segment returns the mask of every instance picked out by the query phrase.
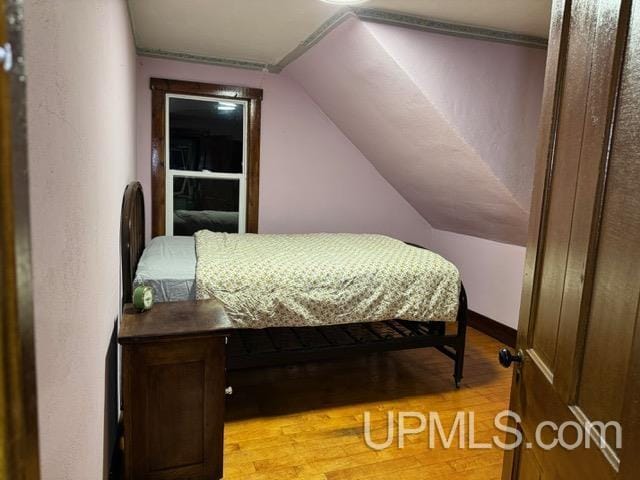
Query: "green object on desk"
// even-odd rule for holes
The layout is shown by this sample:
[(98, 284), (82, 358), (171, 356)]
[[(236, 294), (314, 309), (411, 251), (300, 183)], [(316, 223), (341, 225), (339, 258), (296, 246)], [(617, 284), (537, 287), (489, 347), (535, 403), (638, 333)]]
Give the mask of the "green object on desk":
[(153, 289), (148, 286), (139, 286), (134, 289), (133, 296), (133, 303), (135, 307), (142, 311), (151, 309), (153, 305)]

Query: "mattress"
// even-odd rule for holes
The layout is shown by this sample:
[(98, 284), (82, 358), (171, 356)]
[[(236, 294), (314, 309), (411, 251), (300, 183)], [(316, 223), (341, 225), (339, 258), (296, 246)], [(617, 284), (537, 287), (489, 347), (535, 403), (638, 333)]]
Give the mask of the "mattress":
[(195, 299), (195, 283), (196, 257), (194, 237), (188, 236), (160, 236), (152, 239), (144, 251), (139, 262), (134, 280), (134, 287), (141, 285), (151, 286), (154, 291), (154, 298), (156, 302), (178, 301)]
[(163, 302), (215, 298), (224, 305), (229, 328), (259, 328), (293, 326), (307, 326), (367, 322), (397, 318), (418, 321), (455, 321), (458, 307), (460, 280), (457, 268), (434, 252), (409, 246), (400, 241), (380, 235), (322, 234), (297, 235), (231, 234), (203, 231), (194, 236), (162, 236), (153, 238), (141, 256), (133, 286), (144, 285), (153, 287), (155, 302)]

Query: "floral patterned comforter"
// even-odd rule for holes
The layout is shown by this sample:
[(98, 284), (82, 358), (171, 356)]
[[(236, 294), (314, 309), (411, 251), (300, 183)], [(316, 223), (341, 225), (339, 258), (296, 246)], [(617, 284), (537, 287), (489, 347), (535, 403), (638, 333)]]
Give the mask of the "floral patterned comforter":
[(397, 319), (420, 321), (456, 321), (460, 286), (459, 272), (454, 265), (433, 252), (410, 246), (398, 240), (381, 235), (367, 234), (237, 234), (219, 233), (203, 230), (195, 234), (197, 262), (196, 271), (196, 299), (216, 298), (225, 306), (231, 324), (236, 328), (260, 328), (286, 326), (311, 326)]

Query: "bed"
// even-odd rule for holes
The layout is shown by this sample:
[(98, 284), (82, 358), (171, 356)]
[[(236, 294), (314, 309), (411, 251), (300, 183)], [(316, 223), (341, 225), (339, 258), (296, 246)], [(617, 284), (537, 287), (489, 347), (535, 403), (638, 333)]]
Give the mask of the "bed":
[(121, 232), (124, 300), (130, 302), (132, 289), (139, 283), (153, 287), (157, 301), (177, 302), (198, 299), (215, 298), (223, 303), (227, 312), (229, 341), (227, 352), (227, 369), (249, 368), (328, 359), (352, 354), (429, 347), (434, 347), (454, 361), (454, 379), (457, 387), (462, 379), (467, 317), (466, 295), (455, 266), (428, 250), (380, 235), (322, 234), (295, 235), (233, 234), (199, 231), (195, 236), (155, 237), (145, 250), (144, 233), (144, 200), (140, 184), (134, 181), (126, 189), (123, 203)]

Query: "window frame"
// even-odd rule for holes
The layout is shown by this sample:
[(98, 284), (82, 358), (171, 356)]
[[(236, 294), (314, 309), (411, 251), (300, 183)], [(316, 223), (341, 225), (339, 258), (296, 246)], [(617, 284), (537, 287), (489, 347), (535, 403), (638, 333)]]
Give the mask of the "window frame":
[(260, 137), (261, 103), (263, 93), (261, 89), (165, 79), (151, 78), (150, 83), (152, 94), (152, 134), (151, 151), (152, 209), (151, 237), (172, 233), (172, 226), (167, 229), (168, 211), (172, 214), (173, 194), (169, 188), (169, 180), (176, 176), (189, 177), (223, 178), (228, 179), (240, 175), (227, 173), (205, 172), (197, 172), (185, 171), (181, 173), (172, 172), (172, 176), (166, 175), (169, 168), (169, 157), (168, 153), (169, 143), (168, 103), (170, 97), (198, 97), (202, 99), (245, 102), (245, 129), (246, 141), (243, 162), (244, 193), (242, 180), (240, 185), (241, 205), (245, 205), (244, 212), (238, 212), (245, 224), (244, 232), (251, 233), (258, 233)]

